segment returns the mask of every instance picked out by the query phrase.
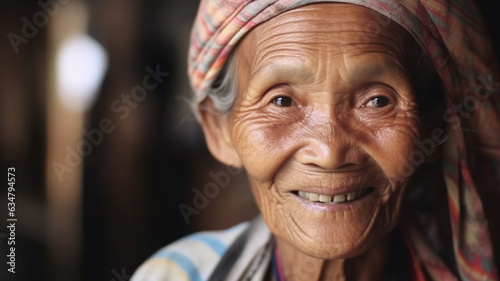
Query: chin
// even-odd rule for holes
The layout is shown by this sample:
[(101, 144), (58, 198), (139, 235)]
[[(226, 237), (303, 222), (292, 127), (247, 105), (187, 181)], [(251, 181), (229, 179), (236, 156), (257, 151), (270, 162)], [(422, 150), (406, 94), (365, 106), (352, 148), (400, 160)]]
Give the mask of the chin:
[(384, 238), (388, 237), (398, 223), (399, 204), (400, 196), (388, 197), (382, 193), (375, 190), (358, 199), (340, 204), (327, 204), (316, 202), (311, 202), (293, 194), (286, 196), (275, 214), (267, 216), (263, 213), (265, 221), (267, 217), (276, 219), (268, 222), (272, 232), (281, 240), (303, 253), (309, 256), (321, 259), (346, 259), (360, 255), (379, 245)]

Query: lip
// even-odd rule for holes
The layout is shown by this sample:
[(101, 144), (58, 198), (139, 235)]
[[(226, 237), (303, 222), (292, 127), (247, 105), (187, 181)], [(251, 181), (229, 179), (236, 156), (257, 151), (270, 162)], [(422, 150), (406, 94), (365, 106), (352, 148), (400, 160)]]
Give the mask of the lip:
[(304, 187), (299, 189), (293, 190), (288, 191), (294, 193), (300, 191), (328, 195), (333, 196), (350, 193), (351, 192), (355, 192), (360, 190), (364, 188), (368, 188), (375, 189), (375, 187), (359, 184), (360, 185), (355, 185), (344, 187), (337, 188), (321, 187)]
[[(310, 187), (298, 189), (298, 190), (289, 192), (291, 199), (296, 200), (296, 202), (308, 208), (323, 211), (333, 212), (350, 210), (351, 211), (354, 209), (360, 209), (373, 208), (378, 200), (376, 189), (376, 187), (362, 186), (351, 187), (346, 188), (336, 189), (320, 187)], [(296, 193), (300, 190), (301, 191), (319, 193), (321, 194), (333, 196), (363, 189), (368, 187), (369, 191), (361, 197), (354, 200), (340, 203), (329, 203), (313, 202), (301, 197)]]

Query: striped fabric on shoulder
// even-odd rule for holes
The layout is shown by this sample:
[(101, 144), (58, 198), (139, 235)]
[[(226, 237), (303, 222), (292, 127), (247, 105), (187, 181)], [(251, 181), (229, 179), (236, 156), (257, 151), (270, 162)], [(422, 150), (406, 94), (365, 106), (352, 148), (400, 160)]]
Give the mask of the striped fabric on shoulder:
[(241, 233), (249, 226), (249, 222), (244, 222), (223, 231), (210, 231), (195, 233), (185, 237), (161, 249), (154, 254), (139, 267), (132, 277), (131, 281), (204, 281), (208, 278), (228, 248)]

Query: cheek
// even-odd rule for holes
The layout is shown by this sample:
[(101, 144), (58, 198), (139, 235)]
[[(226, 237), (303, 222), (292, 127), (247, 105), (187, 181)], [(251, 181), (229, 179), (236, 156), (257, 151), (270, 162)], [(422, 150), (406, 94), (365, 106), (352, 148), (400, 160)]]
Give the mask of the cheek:
[(284, 198), (278, 193), (276, 188), (269, 184), (255, 179), (250, 176), (249, 180), (253, 195), (260, 212), (265, 219), (268, 225), (271, 229), (275, 229), (277, 227), (283, 229), (282, 227), (278, 227), (279, 223), (284, 221), (284, 218), (287, 217), (287, 211), (285, 198)]
[(419, 156), (417, 148), (417, 143), (421, 136), (420, 127), (417, 116), (401, 117), (389, 123), (381, 121), (371, 125), (369, 130), (371, 144), (365, 145), (365, 149), (377, 163), (384, 172), (390, 182), (394, 183), (406, 181), (411, 175), (418, 165), (422, 164), (425, 159), (423, 157), (416, 162), (411, 159)]
[(243, 116), (238, 116), (232, 126), (232, 133), (233, 142), (237, 151), (250, 178), (262, 183), (266, 183), (271, 184), (276, 173), (280, 167), (293, 152), (293, 147), (297, 144), (290, 138), (293, 138), (293, 130), (296, 125), (288, 124), (283, 124), (283, 122), (274, 122), (273, 119), (278, 119), (278, 116), (263, 116), (258, 114), (250, 113)]

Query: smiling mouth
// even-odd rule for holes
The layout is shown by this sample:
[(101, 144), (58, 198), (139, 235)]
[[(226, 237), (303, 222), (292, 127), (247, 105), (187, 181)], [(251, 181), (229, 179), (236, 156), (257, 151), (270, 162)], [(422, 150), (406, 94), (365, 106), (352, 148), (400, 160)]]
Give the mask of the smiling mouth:
[(372, 192), (375, 189), (372, 187), (365, 187), (348, 193), (335, 195), (328, 195), (309, 192), (302, 191), (298, 191), (292, 192), (295, 194), (303, 198), (312, 202), (327, 203), (339, 204), (340, 203), (350, 202), (361, 198)]

